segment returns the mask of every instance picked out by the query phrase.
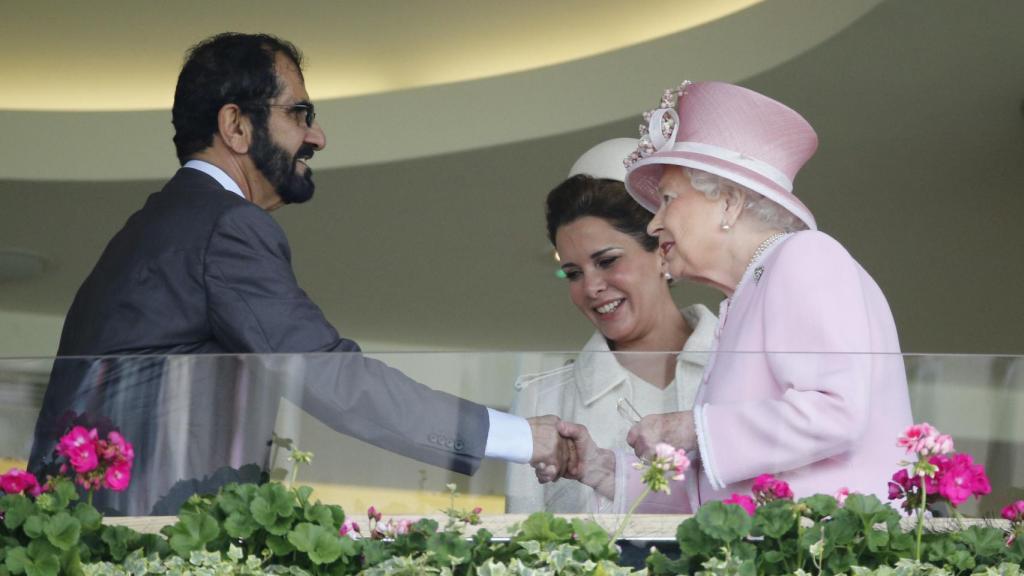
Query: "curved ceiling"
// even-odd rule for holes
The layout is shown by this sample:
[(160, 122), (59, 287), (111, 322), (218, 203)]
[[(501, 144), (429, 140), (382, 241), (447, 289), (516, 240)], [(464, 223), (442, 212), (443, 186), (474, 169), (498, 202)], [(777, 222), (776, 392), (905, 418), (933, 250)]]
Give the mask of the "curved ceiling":
[[(778, 65), (826, 41), (875, 6), (880, 0), (840, 3), (810, 1), (766, 3), (749, 0), (689, 0), (681, 10), (678, 0), (651, 1), (642, 12), (623, 9), (621, 2), (576, 0), (565, 2), (466, 2), (448, 0), (425, 3), (370, 3), (190, 2), (147, 5), (147, 11), (133, 10), (127, 1), (103, 5), (123, 7), (116, 26), (89, 14), (90, 6), (76, 3), (55, 10), (45, 3), (30, 6), (2, 24), (4, 44), (39, 47), (33, 50), (0, 50), (10, 87), (0, 98), (0, 123), (22, 137), (0, 141), (0, 178), (20, 180), (106, 181), (160, 178), (175, 168), (167, 108), (185, 46), (224, 28), (266, 30), (296, 41), (307, 55), (306, 79), (330, 144), (313, 162), (316, 168), (339, 168), (410, 159), (524, 141), (590, 128), (633, 116), (656, 103), (669, 78), (741, 80)], [(61, 14), (50, 28), (26, 25), (31, 18), (42, 19), (44, 14)], [(184, 31), (166, 24), (178, 18), (190, 20)], [(120, 141), (121, 151), (94, 143)], [(65, 24), (80, 18), (96, 26)], [(123, 150), (132, 150), (131, 162), (124, 161)]]
[[(466, 2), (462, 0), (307, 1), (295, 4), (273, 0), (197, 1), (150, 3), (141, 11), (136, 1), (107, 1), (98, 15), (95, 3), (30, 3), (4, 15), (3, 36), (10, 47), (33, 46), (32, 51), (5, 50), (0, 53), (7, 88), (0, 96), (0, 109), (77, 111), (169, 109), (184, 49), (199, 39), (225, 30), (272, 31), (298, 43), (311, 59), (308, 88), (321, 99), (332, 99), (478, 79), (554, 65), (630, 46), (705, 24), (754, 5), (762, 0), (647, 0), (643, 10), (628, 10), (620, 0), (519, 0), (512, 2)], [(188, 27), (168, 24), (188, 21)]]

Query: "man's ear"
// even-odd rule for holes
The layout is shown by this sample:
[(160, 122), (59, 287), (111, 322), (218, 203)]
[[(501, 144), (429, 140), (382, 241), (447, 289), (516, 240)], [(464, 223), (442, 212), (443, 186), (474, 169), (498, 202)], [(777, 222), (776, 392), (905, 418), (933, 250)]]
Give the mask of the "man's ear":
[(237, 154), (243, 155), (248, 153), (252, 140), (252, 124), (250, 118), (242, 112), (237, 104), (230, 103), (222, 106), (218, 113), (218, 133), (228, 148)]

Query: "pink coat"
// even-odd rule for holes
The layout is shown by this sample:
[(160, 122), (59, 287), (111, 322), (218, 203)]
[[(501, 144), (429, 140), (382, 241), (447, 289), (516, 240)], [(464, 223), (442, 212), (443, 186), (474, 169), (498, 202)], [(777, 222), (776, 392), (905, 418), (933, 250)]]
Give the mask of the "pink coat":
[[(905, 371), (893, 318), (886, 300), (876, 283), (839, 243), (822, 232), (804, 231), (782, 238), (749, 267), (732, 297), (721, 304), (714, 354), (706, 366), (703, 381), (697, 393), (694, 413), (700, 452), (688, 475), (685, 488), (678, 486), (669, 497), (650, 498), (640, 510), (650, 512), (688, 512), (706, 501), (728, 499), (733, 492), (749, 494), (753, 477), (769, 472), (788, 482), (798, 498), (819, 493), (832, 494), (842, 487), (887, 498), (887, 482), (905, 455), (894, 443), (912, 421)], [(626, 485), (616, 496), (629, 500), (642, 489), (637, 474), (628, 466)]]

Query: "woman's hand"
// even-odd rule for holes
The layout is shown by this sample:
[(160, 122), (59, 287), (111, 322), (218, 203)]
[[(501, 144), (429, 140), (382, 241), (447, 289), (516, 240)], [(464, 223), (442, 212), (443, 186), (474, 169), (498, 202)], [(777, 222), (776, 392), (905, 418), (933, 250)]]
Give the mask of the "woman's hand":
[(689, 452), (695, 449), (697, 444), (695, 427), (692, 410), (662, 414), (654, 414), (643, 417), (640, 422), (634, 425), (627, 434), (627, 443), (634, 448), (637, 458), (648, 459), (654, 454), (656, 445), (662, 442)]
[(615, 491), (615, 456), (613, 451), (597, 446), (584, 425), (562, 421), (557, 424), (559, 435), (573, 442), (577, 458), (576, 465), (569, 468), (563, 477), (573, 479), (593, 488), (600, 495), (608, 499), (613, 499)]

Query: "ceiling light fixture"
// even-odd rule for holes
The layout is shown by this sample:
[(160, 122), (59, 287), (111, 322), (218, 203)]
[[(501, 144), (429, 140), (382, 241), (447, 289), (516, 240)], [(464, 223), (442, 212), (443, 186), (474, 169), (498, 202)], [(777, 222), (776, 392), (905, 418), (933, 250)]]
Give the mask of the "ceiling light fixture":
[(23, 280), (41, 275), (46, 270), (47, 262), (42, 256), (23, 250), (0, 248), (0, 282)]

